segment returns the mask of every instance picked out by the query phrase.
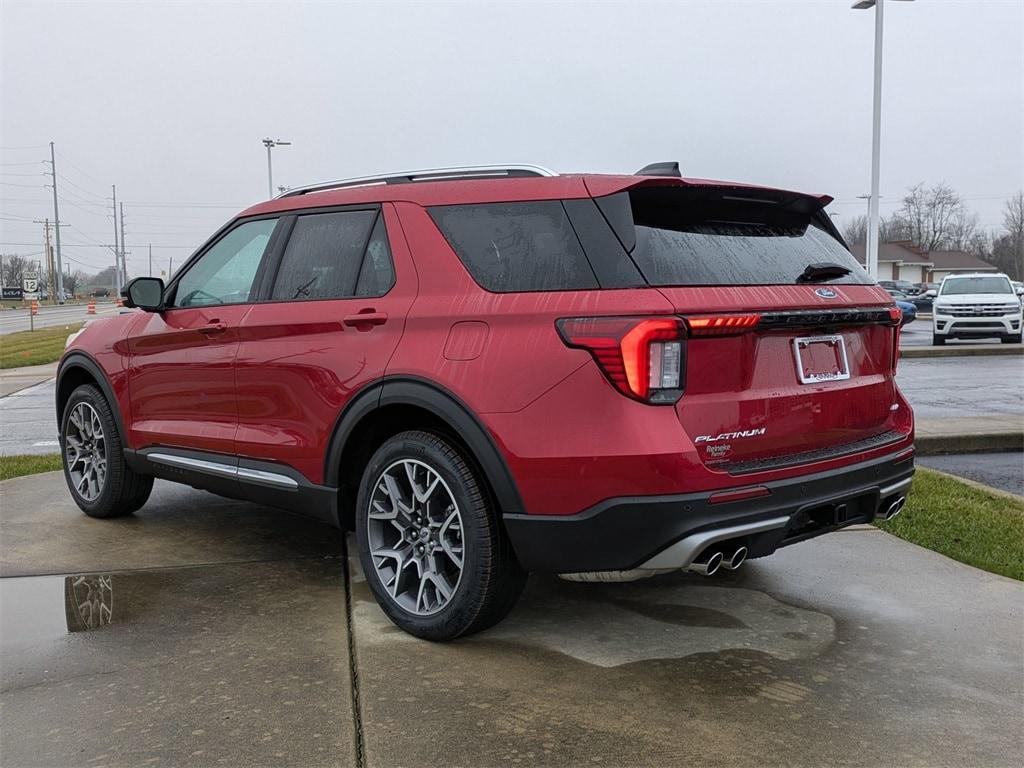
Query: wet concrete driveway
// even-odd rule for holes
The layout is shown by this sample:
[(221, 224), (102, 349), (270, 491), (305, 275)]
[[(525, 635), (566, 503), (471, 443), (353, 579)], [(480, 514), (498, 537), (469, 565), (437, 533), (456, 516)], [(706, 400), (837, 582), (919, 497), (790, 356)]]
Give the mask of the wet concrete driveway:
[(851, 530), (799, 545), (712, 580), (678, 574), (626, 585), (580, 585), (535, 576), (510, 619), (489, 632), (448, 646), (416, 641), (392, 627), (373, 602), (354, 560), (346, 582), (345, 542), (336, 531), (293, 516), (158, 482), (151, 502), (131, 519), (92, 521), (76, 511), (56, 473), (0, 483), (0, 762), (3, 766), (200, 765), (469, 765), (1020, 765), (1024, 760), (1024, 585), (963, 566), (872, 529)]

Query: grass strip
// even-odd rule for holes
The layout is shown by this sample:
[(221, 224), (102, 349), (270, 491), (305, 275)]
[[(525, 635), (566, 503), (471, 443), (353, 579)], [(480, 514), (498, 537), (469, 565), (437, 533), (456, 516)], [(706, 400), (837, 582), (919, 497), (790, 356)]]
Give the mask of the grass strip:
[(69, 335), (82, 327), (83, 323), (75, 322), (70, 324), (29, 331), (23, 331), (0, 336), (0, 369), (5, 369), (49, 363), (59, 359), (64, 350), (66, 340)]
[(61, 454), (55, 453), (42, 455), (19, 455), (0, 457), (0, 480), (6, 480), (16, 477), (62, 469)]
[(877, 523), (880, 528), (896, 536), (977, 568), (1019, 580), (1024, 580), (1024, 501), (969, 485), (954, 478), (918, 468), (906, 506), (900, 515), (890, 521)]

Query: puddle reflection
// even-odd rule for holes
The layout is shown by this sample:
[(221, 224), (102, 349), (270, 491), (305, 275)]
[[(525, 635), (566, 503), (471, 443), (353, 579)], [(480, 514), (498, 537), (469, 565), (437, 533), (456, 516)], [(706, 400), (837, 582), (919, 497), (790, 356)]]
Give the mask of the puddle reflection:
[(94, 630), (113, 623), (113, 595), (114, 575), (79, 575), (64, 577), (64, 603), (67, 631), (77, 632)]

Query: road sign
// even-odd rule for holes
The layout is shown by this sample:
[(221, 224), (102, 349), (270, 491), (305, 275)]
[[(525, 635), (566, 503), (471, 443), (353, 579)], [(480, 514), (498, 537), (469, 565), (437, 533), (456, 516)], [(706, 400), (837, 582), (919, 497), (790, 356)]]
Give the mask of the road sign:
[(23, 298), (23, 288), (19, 287), (5, 287), (2, 288), (2, 300), (12, 300), (21, 301)]
[(27, 300), (38, 298), (38, 272), (24, 272), (22, 284), (23, 292), (23, 298)]

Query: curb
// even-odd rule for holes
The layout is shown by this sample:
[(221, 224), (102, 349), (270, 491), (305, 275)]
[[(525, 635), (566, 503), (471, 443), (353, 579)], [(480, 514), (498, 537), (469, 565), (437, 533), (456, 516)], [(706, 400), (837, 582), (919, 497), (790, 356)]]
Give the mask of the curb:
[(908, 347), (900, 349), (900, 359), (934, 358), (943, 357), (1001, 356), (1017, 356), (1024, 355), (1024, 346), (998, 344), (984, 347)]
[(936, 455), (970, 453), (1011, 452), (1024, 451), (1024, 432), (997, 432), (993, 433), (980, 433), (964, 435), (916, 435), (914, 444), (916, 453), (923, 456)]

